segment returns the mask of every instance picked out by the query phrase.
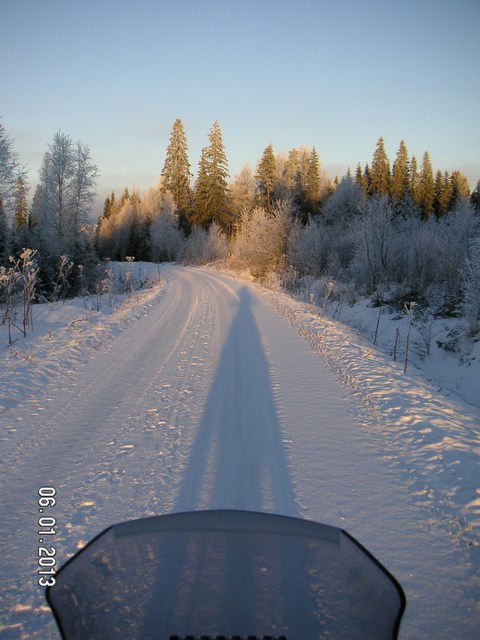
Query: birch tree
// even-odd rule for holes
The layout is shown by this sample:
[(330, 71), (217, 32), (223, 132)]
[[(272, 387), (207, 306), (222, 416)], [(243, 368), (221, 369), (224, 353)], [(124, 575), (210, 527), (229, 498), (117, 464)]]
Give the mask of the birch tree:
[(58, 132), (45, 154), (40, 172), (40, 183), (41, 197), (36, 206), (35, 215), (36, 233), (41, 248), (53, 254), (63, 254), (76, 255), (79, 250), (83, 224), (87, 222), (94, 198), (98, 169), (92, 162), (88, 146), (78, 142), (75, 146), (69, 136)]

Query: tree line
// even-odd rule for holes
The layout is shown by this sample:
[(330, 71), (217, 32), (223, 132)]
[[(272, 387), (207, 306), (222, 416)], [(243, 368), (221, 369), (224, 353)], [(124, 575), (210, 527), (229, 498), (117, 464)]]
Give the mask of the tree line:
[(281, 272), (286, 283), (297, 289), (310, 278), (333, 278), (338, 284), (337, 290), (353, 287), (359, 293), (397, 304), (414, 299), (435, 307), (438, 313), (450, 313), (464, 307), (468, 289), (470, 310), (474, 308), (472, 283), (477, 264), (480, 202), (480, 180), (471, 194), (467, 178), (460, 171), (433, 171), (427, 151), (420, 162), (409, 156), (403, 139), (392, 164), (386, 155), (383, 138), (379, 138), (371, 162), (332, 182), (321, 164), (317, 150), (303, 146), (276, 155), (272, 143), (268, 144), (253, 170), (248, 164), (231, 180), (219, 122), (214, 122), (199, 159), (197, 174), (193, 181), (186, 137), (181, 119), (175, 120), (158, 183), (142, 194), (125, 188), (121, 194), (112, 193), (105, 201), (103, 211), (96, 224), (89, 223), (98, 173), (87, 146), (58, 132), (45, 155), (32, 205), (28, 210), (26, 178), (4, 130), (0, 128), (0, 265), (27, 246), (38, 253), (39, 281), (44, 289), (54, 286), (60, 258), (66, 255), (73, 265), (65, 281), (65, 290), (73, 293), (88, 283), (88, 273), (98, 274), (98, 261), (127, 259), (162, 261), (181, 260), (196, 264), (226, 258), (231, 265), (250, 269), (258, 278), (273, 270)]
[[(130, 194), (127, 188), (120, 197), (113, 192), (106, 200), (97, 228), (97, 246), (102, 256), (121, 259), (126, 255), (134, 254), (144, 259), (152, 259), (156, 252), (150, 231), (158, 213), (166, 208), (174, 212), (179, 229), (187, 236), (198, 227), (207, 231), (214, 222), (231, 240), (235, 236), (244, 217), (243, 212), (260, 206), (271, 214), (276, 202), (287, 201), (291, 202), (293, 216), (306, 225), (311, 218), (323, 215), (332, 208), (328, 201), (333, 197), (341, 183), (337, 178), (332, 182), (320, 162), (317, 149), (304, 146), (290, 150), (287, 154), (275, 154), (271, 142), (265, 149), (254, 172), (248, 164), (229, 183), (228, 163), (218, 122), (214, 122), (209, 135), (209, 145), (202, 149), (196, 179), (193, 183), (184, 126), (178, 118), (174, 123), (159, 183), (146, 194), (144, 206), (139, 193)], [(467, 201), (478, 209), (480, 205), (480, 181), (471, 194), (468, 179), (459, 171), (437, 171), (434, 176), (428, 151), (424, 153), (420, 166), (414, 156), (409, 158), (405, 142), (401, 140), (396, 158), (391, 165), (385, 150), (383, 138), (379, 138), (371, 163), (362, 168), (359, 163), (354, 174), (349, 169), (344, 179), (353, 184), (364, 200), (377, 196), (388, 196), (394, 202), (397, 213), (418, 216), (425, 221), (432, 215), (439, 219), (454, 209), (458, 202)], [(349, 202), (345, 201), (346, 211), (339, 211), (339, 216), (348, 215)], [(341, 193), (346, 191), (344, 184)]]

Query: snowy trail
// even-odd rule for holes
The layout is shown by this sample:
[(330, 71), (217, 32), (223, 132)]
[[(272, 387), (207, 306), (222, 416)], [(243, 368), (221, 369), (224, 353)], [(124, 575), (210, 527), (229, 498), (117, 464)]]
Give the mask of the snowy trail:
[(2, 457), (0, 462), (2, 585), (0, 596), (0, 638), (58, 638), (38, 581), (38, 487), (53, 486), (57, 489), (57, 504), (52, 510), (58, 524), (53, 543), (60, 562), (111, 523), (165, 512), (209, 508), (242, 508), (302, 516), (347, 528), (394, 573), (407, 591), (408, 609), (400, 638), (474, 638), (480, 625), (478, 579), (471, 553), (451, 535), (449, 521), (419, 494), (408, 470), (399, 464), (379, 425), (379, 415), (370, 421), (361, 402), (337, 382), (334, 373), (248, 283), (206, 270), (165, 267), (163, 285), (138, 318), (72, 372), (60, 371), (45, 387), (0, 414)]

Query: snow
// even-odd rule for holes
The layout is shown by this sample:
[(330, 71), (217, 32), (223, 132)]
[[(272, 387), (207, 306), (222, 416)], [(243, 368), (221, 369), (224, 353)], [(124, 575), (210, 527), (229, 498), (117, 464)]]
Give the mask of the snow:
[[(58, 502), (51, 510), (58, 524), (50, 541), (61, 563), (109, 524), (133, 518), (188, 509), (221, 508), (253, 509), (303, 517), (346, 528), (399, 579), (407, 594), (407, 609), (400, 638), (476, 638), (480, 622), (480, 518), (478, 346), (466, 356), (464, 367), (431, 340), (431, 356), (422, 360), (414, 349), (406, 375), (401, 357), (394, 363), (390, 353), (393, 336), (399, 326), (404, 337), (406, 318), (381, 317), (376, 346), (372, 345), (371, 327), (375, 328), (378, 310), (363, 306), (321, 309), (295, 300), (279, 290), (262, 288), (245, 279), (209, 270), (162, 264), (160, 283), (156, 265), (141, 265), (154, 285), (111, 306), (106, 298), (93, 305), (83, 299), (35, 307), (35, 331), (7, 347), (6, 327), (0, 327), (0, 463), (2, 582), (0, 597), (0, 638), (57, 638), (58, 634), (38, 583), (38, 487), (55, 486)], [(445, 326), (429, 328), (434, 335), (447, 335), (452, 328), (447, 320)]]

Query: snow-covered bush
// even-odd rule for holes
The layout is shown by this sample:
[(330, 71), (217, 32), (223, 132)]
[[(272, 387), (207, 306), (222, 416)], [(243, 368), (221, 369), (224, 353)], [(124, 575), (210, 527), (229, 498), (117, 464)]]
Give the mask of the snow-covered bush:
[(320, 218), (311, 219), (304, 227), (298, 220), (293, 226), (288, 240), (287, 253), (288, 262), (293, 268), (302, 274), (309, 275), (318, 276), (324, 271), (326, 267), (329, 248), (329, 235), (324, 223)]
[(151, 256), (153, 261), (158, 262), (167, 261), (169, 262), (177, 260), (184, 239), (183, 234), (178, 225), (178, 216), (170, 209), (163, 209), (157, 216), (150, 230), (151, 246)]
[(187, 264), (199, 265), (208, 263), (217, 260), (224, 260), (228, 253), (228, 242), (226, 236), (220, 228), (218, 224), (213, 222), (208, 231), (200, 227), (195, 227), (184, 243), (182, 257), (182, 261)]
[(239, 230), (234, 239), (232, 250), (232, 265), (237, 266), (249, 267), (254, 276), (260, 278), (279, 267), (286, 254), (288, 239), (293, 222), (291, 212), (291, 204), (287, 201), (276, 202), (270, 213), (264, 208), (258, 207), (250, 211), (244, 210), (240, 217)]
[(466, 321), (470, 335), (474, 335), (479, 331), (480, 325), (480, 236), (471, 241), (470, 248), (470, 252), (466, 259), (463, 271), (463, 279), (462, 283), (463, 297), (463, 314)]

